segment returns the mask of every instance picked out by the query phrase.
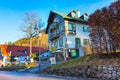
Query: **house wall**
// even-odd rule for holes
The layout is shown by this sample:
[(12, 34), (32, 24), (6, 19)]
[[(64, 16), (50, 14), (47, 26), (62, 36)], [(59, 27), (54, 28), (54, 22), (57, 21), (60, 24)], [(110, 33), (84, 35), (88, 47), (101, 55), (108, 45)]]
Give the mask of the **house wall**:
[[(84, 44), (83, 44), (83, 39), (89, 39), (89, 42), (90, 42), (90, 38), (89, 38), (89, 32), (83, 32), (83, 25), (84, 27), (90, 27), (88, 25), (85, 25), (85, 24), (79, 24), (74, 22), (71, 22), (74, 23), (76, 27), (76, 35), (67, 35), (67, 30), (68, 30), (68, 23), (70, 22), (66, 20), (65, 21), (58, 25), (60, 25), (59, 28), (62, 26), (62, 27), (65, 27), (65, 34), (64, 35), (60, 35), (60, 37), (58, 39), (54, 41), (50, 41), (50, 30), (51, 28), (49, 29), (49, 31), (48, 31), (48, 36), (49, 36), (49, 47), (55, 46), (55, 44), (57, 44), (56, 48), (59, 49), (61, 46), (60, 46), (60, 39), (62, 38), (63, 39), (63, 45), (62, 46), (65, 46), (65, 43), (66, 43), (66, 39), (68, 39), (68, 41), (70, 41), (71, 42), (71, 44), (69, 44), (69, 48), (75, 48), (75, 38), (80, 38), (80, 41), (81, 41), (81, 46), (84, 46)], [(61, 30), (59, 29), (59, 30)], [(51, 26), (50, 26), (51, 27)]]
[[(0, 55), (4, 58), (2, 58), (4, 65), (8, 56), (9, 58), (10, 56), (18, 58), (18, 61), (22, 61), (26, 59), (27, 59), (27, 61), (30, 56), (30, 52), (28, 51), (30, 51), (29, 48), (30, 50), (29, 46), (18, 46), (12, 45), (8, 45), (2, 44), (4, 45), (0, 45), (1, 54), (0, 52)], [(37, 54), (39, 53), (39, 49), (40, 49), (42, 53), (44, 50), (43, 48), (37, 47), (32, 47), (32, 53)]]
[[(68, 44), (68, 48), (73, 49), (75, 49), (77, 52), (79, 48), (79, 52), (81, 56), (84, 55), (83, 47), (85, 46), (84, 43), (84, 39), (88, 39), (90, 44), (91, 44), (89, 36), (89, 32), (83, 31), (84, 27), (83, 29), (83, 25), (85, 28), (89, 28), (89, 27), (86, 22), (82, 21), (84, 22), (81, 21), (79, 22), (78, 23), (79, 19), (76, 23), (74, 19), (73, 20), (71, 19), (68, 20), (68, 19), (62, 17), (58, 14), (59, 15), (51, 15), (54, 16), (50, 18), (52, 18), (50, 22), (49, 22), (48, 37), (49, 47), (50, 51), (53, 51), (53, 47), (54, 48), (57, 48), (55, 49), (54, 50), (54, 51), (56, 50), (60, 50), (61, 48), (65, 48), (66, 42), (67, 39), (70, 43)], [(59, 33), (59, 37), (54, 36), (56, 35), (53, 36), (53, 40), (50, 40), (51, 35), (50, 31), (52, 28), (52, 31), (51, 32), (55, 30), (56, 30), (56, 34)], [(72, 30), (74, 31), (72, 32), (76, 34), (71, 34), (72, 31), (68, 29), (70, 29), (69, 27), (69, 23), (75, 24), (75, 28), (74, 29), (76, 30)], [(76, 47), (76, 38), (79, 38), (80, 40), (80, 46), (78, 47)], [(57, 21), (55, 20), (59, 21), (57, 23), (59, 26), (58, 25), (56, 29), (52, 24), (52, 23), (56, 23), (53, 21)], [(61, 29), (64, 28), (64, 32), (62, 35)], [(69, 31), (70, 33), (68, 36)], [(77, 17), (76, 19), (78, 19)], [(50, 24), (51, 23), (51, 26)]]
[[(88, 25), (81, 24), (75, 23), (74, 23), (76, 27), (76, 35), (66, 35), (66, 38), (69, 39), (67, 40), (71, 42), (71, 44), (69, 44), (69, 48), (75, 48), (75, 38), (80, 38), (81, 44), (81, 46), (84, 46), (83, 41), (83, 39), (89, 39), (89, 43), (90, 41), (89, 32), (83, 32), (83, 26), (86, 27), (88, 27)], [(69, 24), (67, 23), (64, 25), (68, 25)], [(68, 26), (66, 27), (68, 30)], [(65, 43), (64, 42), (64, 44), (65, 44)]]

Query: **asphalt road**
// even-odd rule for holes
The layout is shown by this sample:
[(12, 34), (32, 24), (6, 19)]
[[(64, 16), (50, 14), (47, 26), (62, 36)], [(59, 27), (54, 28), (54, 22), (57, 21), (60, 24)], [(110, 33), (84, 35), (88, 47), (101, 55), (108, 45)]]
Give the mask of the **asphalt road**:
[(52, 75), (38, 74), (27, 73), (19, 72), (8, 72), (0, 71), (0, 80), (87, 80), (82, 78), (80, 79), (68, 77), (65, 77)]

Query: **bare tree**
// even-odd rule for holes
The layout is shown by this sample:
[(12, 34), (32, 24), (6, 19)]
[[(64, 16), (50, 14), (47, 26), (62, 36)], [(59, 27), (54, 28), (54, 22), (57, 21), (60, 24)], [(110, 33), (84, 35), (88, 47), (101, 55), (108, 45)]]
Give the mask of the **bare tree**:
[(25, 33), (25, 36), (30, 39), (30, 55), (32, 52), (32, 37), (33, 37), (38, 33), (37, 30), (38, 32), (41, 28), (41, 26), (42, 28), (44, 24), (43, 24), (42, 20), (36, 13), (32, 12), (27, 12), (25, 15), (24, 20), (23, 18), (23, 23), (20, 27), (20, 30)]

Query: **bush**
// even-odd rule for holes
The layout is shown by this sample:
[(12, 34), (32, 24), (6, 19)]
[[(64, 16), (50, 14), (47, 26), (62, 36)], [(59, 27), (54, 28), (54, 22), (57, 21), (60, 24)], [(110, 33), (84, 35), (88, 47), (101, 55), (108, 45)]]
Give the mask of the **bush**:
[(26, 65), (8, 65), (6, 66), (1, 68), (0, 70), (9, 71), (18, 71), (20, 69), (25, 69), (26, 67)]
[(34, 63), (30, 63), (26, 65), (27, 68), (31, 68), (35, 67), (35, 64)]

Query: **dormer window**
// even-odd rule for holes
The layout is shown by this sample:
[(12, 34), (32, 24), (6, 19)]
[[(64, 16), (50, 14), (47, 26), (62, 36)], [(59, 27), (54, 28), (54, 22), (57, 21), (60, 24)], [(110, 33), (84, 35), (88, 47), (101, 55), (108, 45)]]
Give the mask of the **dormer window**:
[(84, 15), (84, 20), (88, 20), (88, 16)]

